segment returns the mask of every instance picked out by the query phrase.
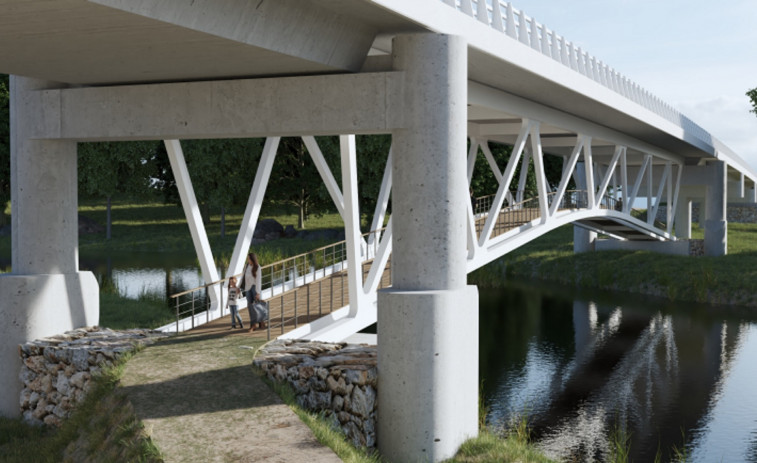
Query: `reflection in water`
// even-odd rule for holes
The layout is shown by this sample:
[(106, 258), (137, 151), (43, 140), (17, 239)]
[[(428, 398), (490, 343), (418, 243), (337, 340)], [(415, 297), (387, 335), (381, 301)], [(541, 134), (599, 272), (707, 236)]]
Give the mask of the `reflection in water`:
[(587, 298), (547, 294), (533, 287), (510, 287), (503, 290), (481, 290), (481, 368), (490, 424), (506, 426), (513, 417), (527, 415), (535, 442), (550, 456), (571, 461), (607, 461), (610, 450), (608, 437), (620, 431), (631, 438), (631, 457), (633, 461), (653, 461), (659, 448), (663, 461), (669, 460), (673, 448), (686, 449), (690, 461), (747, 461), (756, 463), (757, 406), (752, 396), (757, 379), (757, 326), (752, 320), (724, 319), (722, 313), (672, 305), (658, 301), (636, 304), (624, 301), (621, 307), (602, 296)]
[[(100, 284), (101, 288), (111, 288), (116, 291), (122, 296), (133, 299), (137, 299), (141, 296), (152, 295), (162, 298), (192, 288), (199, 286), (203, 283), (201, 272), (194, 256), (186, 253), (114, 253), (106, 256), (98, 255), (85, 255), (80, 258), (80, 269), (92, 271)], [(218, 269), (221, 276), (222, 270)]]

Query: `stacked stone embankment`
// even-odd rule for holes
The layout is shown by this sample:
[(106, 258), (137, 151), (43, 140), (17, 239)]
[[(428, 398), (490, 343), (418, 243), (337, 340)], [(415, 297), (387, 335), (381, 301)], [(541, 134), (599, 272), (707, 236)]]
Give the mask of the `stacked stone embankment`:
[[(726, 210), (726, 221), (733, 223), (757, 223), (757, 204), (753, 203), (728, 203)], [(692, 222), (696, 223), (700, 221), (700, 203), (695, 203), (692, 203)], [(658, 208), (656, 219), (663, 222), (667, 220), (667, 212), (666, 205), (662, 205)]]
[(168, 335), (164, 333), (142, 329), (118, 331), (97, 327), (86, 327), (19, 345), (22, 366), (19, 376), (24, 385), (20, 397), (20, 407), (23, 418), (28, 422), (58, 426), (71, 414), (77, 404), (82, 401), (92, 386), (92, 380), (105, 368), (112, 366), (122, 356)]
[(257, 354), (253, 362), (255, 367), (272, 381), (288, 384), (295, 391), (297, 403), (306, 410), (322, 413), (329, 419), (358, 447), (376, 448), (377, 376), (377, 354), (375, 346), (286, 340), (277, 340), (266, 345)]

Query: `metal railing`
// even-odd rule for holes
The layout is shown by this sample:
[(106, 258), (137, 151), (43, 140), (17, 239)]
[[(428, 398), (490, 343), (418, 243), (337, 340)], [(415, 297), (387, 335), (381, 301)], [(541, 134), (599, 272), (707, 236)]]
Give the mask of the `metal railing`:
[[(279, 330), (283, 335), (288, 324), (296, 328), (303, 318), (306, 323), (342, 307), (348, 304), (349, 294), (346, 282), (347, 260), (346, 240), (260, 267), (261, 285), (259, 292), (262, 299), (268, 301), (267, 338), (271, 338), (272, 330)], [(225, 308), (227, 283), (232, 274), (225, 278), (169, 296), (175, 309), (177, 332), (192, 328), (229, 314)], [(377, 254), (383, 229), (363, 234), (360, 249), (363, 280), (368, 272), (367, 266)], [(211, 294), (214, 290), (220, 292), (219, 309), (211, 320)], [(382, 279), (381, 287), (389, 286), (391, 266), (389, 262)]]
[(499, 0), (439, 0), (442, 2), (519, 42), (634, 102), (677, 125), (704, 142), (711, 143), (712, 137), (707, 131), (664, 101), (603, 62), (537, 21), (520, 10), (515, 9), (510, 2)]
[[(530, 197), (526, 200), (508, 205), (501, 208), (492, 230), (491, 236), (495, 237), (541, 218), (541, 211), (538, 197), (531, 192), (527, 192), (522, 196)], [(588, 192), (584, 190), (570, 190), (565, 192), (555, 210), (580, 209), (589, 208)], [(477, 213), (476, 232), (480, 235), (483, 229), (485, 220), (483, 216), (488, 216), (493, 202), (493, 195), (476, 198), (476, 206), (473, 210)], [(606, 193), (600, 200), (598, 205), (599, 209), (622, 211), (623, 207), (622, 199), (618, 199)], [(547, 201), (548, 207), (552, 208), (557, 192), (549, 192)], [(630, 213), (638, 218), (644, 215), (645, 211), (632, 209)], [(663, 231), (666, 227), (663, 222), (655, 220), (653, 225)]]

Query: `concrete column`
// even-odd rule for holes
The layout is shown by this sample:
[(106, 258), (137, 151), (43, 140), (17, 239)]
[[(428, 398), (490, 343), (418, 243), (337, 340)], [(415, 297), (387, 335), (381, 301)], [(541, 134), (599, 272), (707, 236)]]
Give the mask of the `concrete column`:
[(595, 245), (597, 237), (597, 233), (578, 226), (574, 225), (573, 229), (574, 233), (574, 252), (575, 254), (595, 251)]
[(378, 293), (378, 353), (379, 387), (378, 446), (383, 456), (390, 462), (440, 461), (452, 457), (463, 440), (477, 435), (478, 373), (478, 288), (467, 286), (465, 266), (467, 253), (466, 208), (468, 193), (466, 177), (467, 43), (460, 37), (426, 34), (396, 36), (393, 43), (393, 69), (404, 72), (403, 117), (403, 129), (393, 131), (392, 203), (393, 223), (392, 288)]
[(678, 239), (691, 239), (692, 209), (692, 200), (689, 198), (680, 198), (675, 213), (675, 234)]
[(43, 90), (54, 85), (48, 82), (12, 76), (10, 81), (11, 111), (12, 273), (0, 276), (0, 320), (0, 380), (0, 415), (17, 416), (19, 412), (19, 396), (21, 385), (18, 376), (21, 364), (16, 346), (26, 341), (55, 334), (78, 327), (97, 324), (99, 315), (99, 288), (92, 272), (78, 272), (77, 165), (76, 141), (35, 141), (33, 133), (40, 126), (61, 123), (58, 119), (59, 109), (55, 103), (46, 101)]
[(704, 254), (710, 256), (721, 256), (727, 254), (727, 226), (726, 215), (727, 193), (727, 166), (725, 162), (721, 161), (709, 162), (707, 167), (711, 170), (711, 178), (706, 190), (706, 215), (704, 225)]
[[(591, 252), (595, 250), (595, 244), (597, 237), (597, 233), (575, 225), (573, 226), (574, 233), (574, 253), (578, 253)], [(575, 179), (577, 190), (587, 190), (587, 179), (585, 162), (581, 161), (576, 163), (574, 180)], [(593, 197), (593, 195), (586, 195), (589, 197)], [(591, 207), (590, 205), (586, 207)]]

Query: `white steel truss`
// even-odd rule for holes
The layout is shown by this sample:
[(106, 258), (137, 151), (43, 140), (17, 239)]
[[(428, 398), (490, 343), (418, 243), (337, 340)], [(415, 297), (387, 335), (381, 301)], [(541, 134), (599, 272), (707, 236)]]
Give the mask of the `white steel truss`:
[[(621, 143), (609, 144), (605, 141), (596, 141), (588, 134), (576, 133), (570, 153), (563, 154), (562, 173), (560, 180), (554, 185), (549, 185), (545, 176), (544, 139), (554, 146), (553, 138), (543, 138), (541, 131), (542, 123), (532, 119), (522, 118), (507, 165), (502, 172), (491, 154), (487, 137), (472, 135), (468, 157), (468, 179), (472, 178), (478, 150), (482, 152), (498, 183), (489, 208), (483, 213), (469, 208), (468, 221), (468, 271), (472, 271), (551, 230), (571, 222), (619, 239), (672, 240), (673, 221), (682, 170), (682, 165), (669, 157), (640, 151), (634, 146), (633, 163), (627, 146)], [(525, 178), (532, 164), (536, 182), (535, 198), (524, 199)], [(634, 209), (635, 202), (646, 200), (646, 220), (639, 219)], [(655, 221), (660, 206), (663, 202), (669, 205), (666, 209), (665, 225), (658, 225)], [(520, 164), (520, 176), (515, 193), (510, 195), (515, 169)], [(580, 186), (578, 191), (567, 191), (571, 178)], [(629, 173), (636, 174), (632, 188), (629, 189)], [(604, 149), (600, 157), (593, 150), (594, 145)], [(506, 129), (516, 135), (510, 122)], [(612, 154), (606, 150), (612, 145)]]
[[(497, 189), (485, 210), (474, 210), (473, 204), (466, 197), (468, 246), (467, 271), (472, 271), (549, 231), (565, 224), (573, 223), (602, 232), (609, 236), (625, 240), (618, 227), (650, 240), (674, 240), (671, 234), (682, 166), (670, 158), (632, 150), (624, 144), (597, 140), (588, 134), (580, 133), (562, 138), (572, 140), (572, 146), (562, 154), (562, 169), (559, 181), (549, 184), (545, 170), (545, 156), (557, 145), (553, 134), (544, 135), (544, 122), (523, 117), (519, 124), (509, 123), (498, 127), (513, 131), (515, 137), (505, 169), (500, 169), (489, 146), (489, 142), (502, 143), (481, 135), (471, 135), (467, 159), (467, 179), (471, 181), (479, 151), (483, 155), (497, 182)], [(345, 225), (349, 295), (350, 304), (322, 318), (288, 333), (285, 337), (327, 340), (340, 340), (375, 322), (378, 286), (391, 255), (392, 245), (392, 219), (387, 217), (392, 184), (392, 153), (390, 148), (371, 224), (372, 233), (365, 241), (360, 237), (359, 190), (356, 165), (356, 141), (354, 135), (341, 135), (340, 140), (341, 186), (335, 179), (314, 137), (302, 136), (303, 141)], [(269, 137), (266, 141), (227, 273), (231, 275), (241, 273), (257, 221), (279, 143), (280, 137)], [(178, 140), (172, 140), (166, 142), (206, 283), (218, 279)], [(656, 225), (655, 218), (662, 202), (668, 203), (665, 226)], [(633, 206), (636, 201), (646, 201), (648, 214), (645, 220), (638, 218)], [(525, 189), (528, 172), (535, 173), (536, 191), (528, 193)], [(595, 222), (605, 218), (613, 225), (604, 230)], [(569, 191), (571, 178), (585, 188)], [(368, 273), (363, 277), (362, 266), (372, 259)], [(520, 174), (515, 188), (511, 188), (519, 165)], [(508, 225), (503, 223), (517, 216), (517, 220)], [(218, 295), (213, 295), (213, 301), (217, 306)], [(594, 148), (602, 148), (601, 156)]]

